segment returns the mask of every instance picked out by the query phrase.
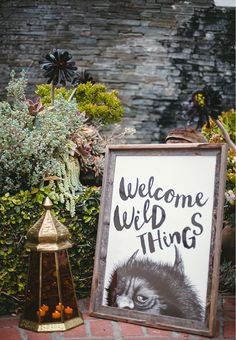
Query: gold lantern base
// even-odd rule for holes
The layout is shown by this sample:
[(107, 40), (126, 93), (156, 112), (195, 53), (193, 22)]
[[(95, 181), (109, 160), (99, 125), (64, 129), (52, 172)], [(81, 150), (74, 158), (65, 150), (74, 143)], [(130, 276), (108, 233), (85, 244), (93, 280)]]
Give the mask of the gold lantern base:
[(24, 319), (21, 319), (20, 322), (19, 326), (22, 328), (38, 332), (45, 332), (64, 331), (76, 327), (84, 323), (82, 317), (77, 317), (63, 322), (43, 323), (39, 324), (39, 323)]

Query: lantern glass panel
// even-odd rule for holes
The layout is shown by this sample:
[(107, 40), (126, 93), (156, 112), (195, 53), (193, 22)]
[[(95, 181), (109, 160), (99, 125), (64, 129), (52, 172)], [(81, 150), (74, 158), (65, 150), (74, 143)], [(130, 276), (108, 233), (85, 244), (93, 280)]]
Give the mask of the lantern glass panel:
[(30, 255), (29, 271), (30, 275), (28, 277), (28, 281), (26, 294), (25, 307), (24, 313), (26, 318), (31, 321), (36, 322), (38, 322), (38, 317), (37, 313), (39, 305), (39, 283), (40, 261), (40, 254), (37, 252), (32, 251)]
[[(48, 306), (49, 310), (45, 314), (43, 318), (43, 323), (52, 322), (56, 322), (61, 321), (61, 312), (54, 314), (57, 310), (56, 307), (60, 301), (59, 292), (58, 271), (56, 267), (56, 258), (57, 254), (53, 252), (42, 253), (42, 276), (41, 299), (41, 306)], [(56, 315), (58, 317), (52, 317)]]
[(62, 300), (63, 304), (65, 307), (64, 314), (66, 319), (67, 319), (79, 316), (77, 305), (73, 280), (69, 261), (68, 254), (67, 250), (63, 250), (58, 252), (58, 259), (59, 265), (60, 279), (62, 296)]

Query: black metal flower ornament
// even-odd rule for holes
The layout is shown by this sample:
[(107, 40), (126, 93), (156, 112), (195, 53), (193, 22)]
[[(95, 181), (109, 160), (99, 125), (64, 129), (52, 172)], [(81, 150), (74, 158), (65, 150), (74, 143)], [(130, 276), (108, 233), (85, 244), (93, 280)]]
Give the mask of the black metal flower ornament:
[(206, 86), (203, 90), (194, 92), (190, 101), (191, 103), (191, 107), (188, 113), (190, 117), (190, 122), (192, 122), (196, 116), (198, 120), (197, 123), (197, 129), (200, 129), (206, 122), (206, 124), (209, 129), (210, 125), (209, 117), (216, 120), (221, 113), (221, 96), (218, 91), (213, 90), (210, 86)]
[(75, 72), (77, 69), (76, 65), (75, 67), (75, 62), (71, 61), (72, 57), (69, 53), (68, 51), (63, 51), (59, 49), (53, 49), (53, 51), (47, 54), (46, 53), (45, 59), (39, 62), (43, 70), (44, 69), (45, 70), (44, 77), (48, 79), (47, 83), (51, 83), (54, 85), (61, 84), (65, 86), (67, 81), (72, 82), (74, 78)]

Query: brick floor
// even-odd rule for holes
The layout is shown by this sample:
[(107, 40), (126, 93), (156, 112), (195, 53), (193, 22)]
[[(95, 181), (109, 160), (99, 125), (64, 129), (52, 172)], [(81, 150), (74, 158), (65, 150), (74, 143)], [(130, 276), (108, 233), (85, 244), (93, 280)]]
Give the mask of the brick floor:
[[(18, 327), (19, 320), (19, 316), (13, 317), (4, 316), (0, 317), (0, 339), (3, 340), (82, 340), (205, 340), (209, 338), (177, 332), (157, 329), (121, 322), (100, 319), (91, 317), (88, 314), (88, 299), (79, 301), (79, 307), (83, 314), (84, 324), (80, 326), (65, 332), (41, 333), (37, 333), (22, 329)], [(235, 340), (235, 296), (219, 296), (219, 308), (217, 316), (217, 335), (212, 339), (217, 340)]]

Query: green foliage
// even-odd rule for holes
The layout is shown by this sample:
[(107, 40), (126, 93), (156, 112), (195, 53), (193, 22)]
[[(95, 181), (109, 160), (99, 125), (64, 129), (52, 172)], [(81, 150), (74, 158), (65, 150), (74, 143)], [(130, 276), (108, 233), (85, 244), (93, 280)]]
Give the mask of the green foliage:
[(57, 174), (62, 180), (59, 180), (55, 185), (54, 181), (50, 181), (49, 185), (51, 189), (52, 200), (59, 200), (61, 204), (65, 204), (66, 210), (70, 212), (72, 218), (75, 214), (75, 206), (76, 196), (84, 191), (85, 187), (81, 184), (80, 179), (80, 165), (78, 159), (70, 155), (65, 153), (59, 167)]
[[(28, 230), (38, 219), (42, 215), (43, 211), (42, 203), (48, 194), (51, 199), (50, 189), (47, 187), (42, 189), (34, 188), (30, 191), (21, 191), (15, 195), (11, 196), (7, 193), (0, 198), (0, 223), (1, 227), (0, 232), (0, 303), (0, 313), (12, 312), (22, 302), (26, 283), (29, 251), (25, 249), (25, 236)], [(70, 233), (71, 239), (73, 246), (69, 251), (72, 268), (76, 289), (79, 293), (80, 298), (88, 295), (90, 291), (93, 268), (93, 264), (96, 236), (100, 194), (100, 189), (93, 187), (87, 187), (85, 191), (81, 195), (76, 197), (76, 214), (73, 218), (59, 201), (54, 201), (54, 206), (53, 211), (55, 215), (60, 221), (66, 225)]]
[(87, 115), (92, 119), (98, 120), (104, 124), (119, 122), (123, 113), (123, 108), (119, 99), (117, 96), (119, 92), (115, 91), (107, 92), (106, 86), (102, 84), (92, 84), (90, 81), (85, 84), (79, 84), (75, 93), (75, 97), (78, 103), (79, 110), (82, 112), (86, 112)]
[[(236, 133), (235, 129), (236, 123), (236, 111), (233, 109), (230, 110), (222, 113), (219, 117), (219, 119), (229, 134), (231, 139), (234, 141), (236, 140)], [(210, 128), (207, 128), (206, 125), (203, 126), (202, 131), (203, 134), (207, 139), (210, 143), (225, 142), (225, 141), (221, 132), (217, 125), (215, 124), (213, 120), (210, 120)]]
[[(233, 227), (235, 224), (235, 213), (236, 191), (235, 185), (236, 179), (236, 156), (231, 148), (229, 148), (228, 153), (227, 163), (226, 186), (225, 198), (226, 198), (224, 213), (225, 214), (225, 218)], [(233, 109), (222, 113), (219, 119), (229, 134), (231, 140), (235, 142), (236, 138), (236, 133), (235, 129), (236, 123), (236, 111)], [(210, 120), (210, 129), (205, 126), (202, 129), (202, 134), (205, 136), (209, 143), (225, 143), (224, 138), (220, 130), (213, 120)]]
[[(39, 84), (41, 85), (36, 85), (36, 94), (40, 96), (44, 105), (50, 106), (51, 104), (51, 98), (50, 94), (51, 90), (51, 85), (49, 84)], [(61, 96), (65, 99), (67, 99), (68, 100), (72, 91), (71, 89), (67, 91), (65, 87), (55, 87), (54, 91), (54, 95), (55, 99), (57, 99)]]
[[(80, 297), (87, 295), (90, 291), (93, 267), (93, 259), (95, 248), (100, 192), (98, 188), (82, 186), (80, 182), (81, 172), (92, 172), (96, 176), (102, 176), (105, 145), (117, 138), (124, 140), (125, 135), (134, 132), (123, 129), (116, 137), (114, 133), (109, 138), (105, 138), (100, 135), (99, 129), (102, 124), (119, 121), (123, 111), (121, 104), (116, 91), (108, 92), (104, 85), (87, 83), (79, 85), (76, 92), (62, 87), (55, 89), (55, 105), (51, 106), (50, 85), (38, 85), (36, 93), (41, 96), (35, 102), (25, 99), (25, 90), (27, 83), (23, 72), (17, 80), (12, 72), (12, 79), (7, 87), (9, 102), (3, 100), (0, 104), (0, 248), (0, 313), (15, 310), (17, 303), (23, 301), (26, 282), (29, 252), (24, 249), (26, 231), (37, 221), (43, 211), (42, 202), (48, 194), (54, 204), (54, 212), (58, 219), (68, 227), (74, 245), (70, 252), (71, 263), (76, 286)], [(69, 100), (74, 92), (74, 99)]]
[(11, 79), (8, 85), (6, 89), (7, 89), (8, 96), (11, 97), (17, 102), (23, 101), (25, 98), (25, 90), (27, 85), (27, 81), (25, 77), (25, 73), (23, 70), (20, 75), (20, 76), (16, 78), (15, 75), (15, 71), (13, 71), (10, 73)]
[(230, 262), (228, 262), (224, 261), (221, 265), (220, 272), (220, 283), (219, 288), (221, 293), (230, 293), (234, 294), (235, 292), (235, 269), (236, 269), (235, 265)]
[[(75, 101), (69, 102), (61, 97), (56, 100), (53, 111), (46, 109), (35, 116), (29, 114), (28, 106), (24, 96), (24, 89), (25, 83), (22, 77), (17, 83), (13, 77), (8, 87), (9, 94), (15, 94), (12, 105), (7, 102), (0, 102), (0, 149), (1, 153), (0, 160), (0, 194), (7, 192), (13, 193), (20, 189), (28, 189), (41, 183), (45, 174), (50, 175), (54, 175), (58, 170), (60, 164), (60, 160), (68, 149), (68, 139), (71, 133), (82, 126), (85, 120), (83, 115), (77, 115), (77, 105)], [(16, 85), (18, 83), (18, 90)]]
[[(227, 163), (226, 186), (225, 196), (224, 217), (225, 225), (229, 225), (235, 228), (235, 213), (236, 191), (235, 187), (236, 173), (236, 156), (231, 148), (229, 148), (228, 153)], [(221, 292), (234, 293), (235, 291), (235, 265), (230, 262), (227, 262), (224, 258), (223, 252), (221, 258), (222, 261), (220, 269), (220, 288), (219, 286)], [(227, 112), (223, 112), (219, 118), (222, 124), (229, 134), (231, 140), (235, 142), (236, 133), (235, 129), (236, 123), (236, 112), (233, 108)], [(209, 143), (224, 143), (226, 142), (220, 130), (213, 120), (210, 119), (210, 127), (203, 126), (202, 130), (202, 134), (205, 136)], [(232, 258), (234, 255), (232, 253)]]
[[(85, 84), (79, 84), (75, 92), (74, 98), (75, 98), (78, 104), (78, 108), (80, 112), (85, 112), (87, 118), (92, 122), (96, 122), (98, 121), (103, 124), (114, 123), (120, 121), (124, 111), (124, 109), (118, 96), (118, 92), (114, 90), (108, 93), (106, 86), (102, 84), (92, 84), (90, 81)], [(36, 94), (42, 97), (42, 102), (47, 105), (50, 105), (51, 101), (50, 94), (51, 85), (44, 84), (37, 86)], [(71, 90), (67, 90), (62, 87), (55, 89), (55, 99), (61, 94), (65, 99), (69, 98), (72, 92)]]

